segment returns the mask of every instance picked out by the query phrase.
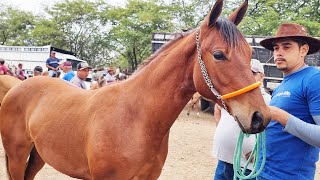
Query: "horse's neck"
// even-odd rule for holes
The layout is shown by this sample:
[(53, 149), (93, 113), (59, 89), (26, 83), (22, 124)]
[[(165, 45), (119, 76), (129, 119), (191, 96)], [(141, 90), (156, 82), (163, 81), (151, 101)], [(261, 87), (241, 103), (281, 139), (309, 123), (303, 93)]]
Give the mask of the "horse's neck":
[[(146, 117), (151, 117), (151, 119), (146, 119), (151, 126), (157, 126), (161, 125), (162, 130), (167, 131), (172, 125), (175, 120), (183, 109), (194, 93), (195, 91), (192, 74), (193, 70), (193, 61), (194, 55), (188, 54), (184, 54), (188, 47), (180, 43), (179, 44), (180, 47), (176, 47), (160, 54), (138, 73), (132, 80), (136, 86), (135, 87), (136, 93), (144, 97), (138, 100), (143, 102), (144, 107), (148, 109)], [(195, 50), (195, 46), (189, 47)], [(150, 121), (157, 121), (151, 124)]]

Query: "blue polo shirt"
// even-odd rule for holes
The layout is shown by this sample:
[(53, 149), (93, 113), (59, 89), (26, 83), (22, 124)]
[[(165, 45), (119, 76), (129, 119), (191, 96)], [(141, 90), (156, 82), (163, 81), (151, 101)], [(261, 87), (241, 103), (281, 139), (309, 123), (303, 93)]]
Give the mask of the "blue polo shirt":
[[(48, 58), (46, 61), (46, 65), (47, 64), (50, 66), (55, 68), (59, 66), (60, 59), (56, 58), (50, 58), (52, 57)], [(53, 70), (50, 68), (48, 68), (48, 70)]]
[[(279, 123), (275, 121), (271, 121), (266, 129), (266, 151), (267, 153), (265, 166), (260, 176), (266, 179), (289, 180), (314, 180), (314, 178), (316, 167), (316, 163), (319, 158), (319, 149), (306, 143), (297, 137), (284, 131), (284, 127)], [(320, 115), (320, 71), (313, 67), (306, 66), (297, 71), (284, 77), (283, 82), (274, 90), (270, 104), (272, 106), (278, 107), (284, 110), (303, 121), (311, 124), (315, 124), (312, 115)], [(261, 164), (262, 157), (260, 161)]]
[(75, 75), (74, 71), (72, 70), (71, 70), (65, 74), (62, 79), (66, 80), (67, 81), (71, 81), (71, 80)]

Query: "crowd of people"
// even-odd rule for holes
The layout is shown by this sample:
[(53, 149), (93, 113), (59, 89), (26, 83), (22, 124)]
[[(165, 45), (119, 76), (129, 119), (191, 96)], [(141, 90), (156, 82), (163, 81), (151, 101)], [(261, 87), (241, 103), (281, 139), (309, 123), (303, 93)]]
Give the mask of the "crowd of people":
[[(69, 61), (63, 61), (55, 57), (56, 52), (51, 50), (50, 57), (46, 61), (47, 70), (45, 70), (40, 66), (35, 66), (33, 72), (33, 76), (48, 76), (54, 78), (59, 78), (76, 86), (83, 89), (96, 89), (116, 81), (122, 80), (127, 78), (127, 75), (120, 71), (120, 68), (115, 69), (114, 67), (110, 67), (106, 68), (101, 67), (96, 69), (91, 68), (87, 62), (81, 62), (76, 65), (76, 72), (73, 71), (72, 67), (72, 63)], [(10, 75), (15, 77), (21, 80), (24, 80), (28, 78), (23, 71), (23, 64), (19, 63), (17, 68), (9, 69), (5, 63), (5, 60), (0, 58), (0, 75)], [(92, 78), (88, 78), (90, 72)]]
[(19, 62), (18, 67), (8, 68), (9, 67), (5, 64), (5, 60), (2, 58), (0, 58), (0, 75), (10, 75), (16, 77), (21, 80), (25, 80), (27, 78), (24, 73), (22, 67), (23, 69), (23, 66), (21, 62), (20, 64)]

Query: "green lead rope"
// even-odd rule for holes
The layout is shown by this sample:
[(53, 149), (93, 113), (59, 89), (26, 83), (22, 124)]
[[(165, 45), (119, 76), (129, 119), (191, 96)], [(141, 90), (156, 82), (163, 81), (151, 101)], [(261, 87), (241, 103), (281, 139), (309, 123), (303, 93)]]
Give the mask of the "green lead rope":
[[(265, 131), (262, 132), (258, 134), (255, 134), (256, 140), (256, 142), (254, 148), (251, 153), (244, 167), (241, 167), (242, 147), (244, 136), (248, 137), (251, 135), (247, 134), (244, 134), (241, 130), (240, 132), (234, 155), (233, 164), (234, 173), (234, 177), (233, 180), (235, 180), (238, 178), (241, 180), (249, 179), (257, 177), (261, 172), (264, 166), (266, 159), (266, 147), (265, 143), (266, 139)], [(253, 168), (252, 172), (248, 175), (245, 174), (247, 168), (249, 164), (252, 160), (254, 157)], [(258, 162), (260, 158), (260, 149), (262, 149), (262, 153), (263, 159), (260, 167), (257, 171)], [(259, 147), (262, 145), (262, 148)]]

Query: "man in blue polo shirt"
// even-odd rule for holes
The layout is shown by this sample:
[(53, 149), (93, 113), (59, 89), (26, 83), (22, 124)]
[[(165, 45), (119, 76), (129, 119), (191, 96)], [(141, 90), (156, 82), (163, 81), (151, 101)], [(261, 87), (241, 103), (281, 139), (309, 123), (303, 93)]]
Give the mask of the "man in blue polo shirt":
[(275, 63), (278, 69), (283, 73), (284, 78), (280, 85), (274, 90), (270, 104), (270, 111), (273, 119), (266, 129), (266, 148), (267, 153), (266, 162), (263, 171), (257, 179), (264, 180), (314, 180), (316, 164), (319, 158), (320, 136), (320, 71), (316, 68), (307, 66), (304, 62), (305, 56), (311, 54), (316, 53), (320, 48), (320, 40), (309, 36), (306, 28), (300, 25), (291, 23), (284, 23), (279, 26), (275, 37), (269, 38), (259, 42), (265, 48), (273, 51)]
[(51, 78), (52, 77), (55, 75), (57, 75), (57, 71), (59, 70), (59, 65), (60, 59), (56, 58), (55, 56), (56, 52), (55, 51), (51, 51), (50, 56), (51, 57), (46, 60), (46, 66), (48, 69), (48, 74)]
[(69, 61), (65, 61), (63, 64), (63, 68), (62, 68), (64, 73), (65, 73), (62, 79), (66, 80), (67, 81), (71, 81), (71, 80), (75, 75), (74, 71), (72, 69), (72, 63)]

